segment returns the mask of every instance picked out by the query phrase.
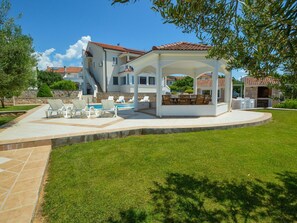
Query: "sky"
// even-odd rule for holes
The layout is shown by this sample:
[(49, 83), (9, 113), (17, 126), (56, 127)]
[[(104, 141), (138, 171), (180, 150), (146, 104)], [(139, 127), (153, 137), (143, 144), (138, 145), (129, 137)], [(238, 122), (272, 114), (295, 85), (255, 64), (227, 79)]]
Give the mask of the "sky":
[[(81, 66), (81, 59), (82, 49), (86, 48), (88, 41), (100, 42), (115, 45), (119, 44), (124, 47), (142, 50), (150, 50), (152, 46), (156, 46), (175, 42), (184, 41), (195, 43), (200, 43), (194, 34), (186, 34), (172, 24), (165, 24), (160, 15), (151, 9), (151, 4), (149, 0), (141, 0), (133, 4), (121, 4), (111, 5), (111, 0), (89, 0), (85, 1), (79, 0), (11, 0), (12, 7), (9, 15), (15, 17), (21, 13), (22, 17), (16, 20), (17, 24), (21, 25), (24, 34), (30, 35), (33, 39), (34, 49), (38, 58), (38, 65), (39, 69), (44, 69), (48, 66)], [(236, 71), (232, 74), (238, 78), (245, 75), (244, 71)]]

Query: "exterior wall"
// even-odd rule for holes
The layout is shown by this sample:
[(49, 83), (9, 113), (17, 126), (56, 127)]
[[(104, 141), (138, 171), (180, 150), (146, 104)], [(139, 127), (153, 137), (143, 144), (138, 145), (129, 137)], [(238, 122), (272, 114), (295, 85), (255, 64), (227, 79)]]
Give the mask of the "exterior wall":
[(257, 87), (245, 87), (245, 89), (244, 96), (247, 97), (254, 99), (257, 99), (258, 89)]
[(214, 105), (162, 105), (161, 108), (161, 115), (164, 116), (209, 116), (216, 116), (216, 109)]
[[(103, 48), (97, 46), (93, 44), (89, 44), (87, 50), (91, 52), (93, 56), (91, 61), (92, 61), (89, 68), (90, 70), (94, 75), (94, 76), (99, 83), (102, 90), (104, 91), (105, 87), (104, 78), (104, 65), (105, 67), (104, 59), (105, 55), (104, 54)], [(87, 65), (88, 67), (88, 63), (84, 65)]]
[[(112, 91), (110, 92), (120, 91), (119, 85), (113, 85), (113, 76), (120, 76), (118, 75), (120, 67), (122, 64), (122, 60), (119, 59), (120, 52), (108, 50), (106, 50), (107, 52), (107, 58), (106, 62), (107, 70), (107, 92)], [(114, 65), (113, 64), (113, 57), (117, 57), (118, 63)]]

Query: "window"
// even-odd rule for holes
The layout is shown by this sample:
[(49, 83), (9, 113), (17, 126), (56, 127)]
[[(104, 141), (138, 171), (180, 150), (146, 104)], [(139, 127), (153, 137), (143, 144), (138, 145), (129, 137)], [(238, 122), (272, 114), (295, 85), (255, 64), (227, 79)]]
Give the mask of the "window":
[(129, 76), (131, 75), (127, 74), (127, 85), (130, 85), (130, 80)]
[(118, 63), (118, 58), (117, 57), (113, 57), (113, 65), (117, 65)]
[(118, 81), (118, 77), (113, 77), (113, 85), (118, 85), (119, 84)]
[(149, 77), (149, 85), (155, 85), (155, 77)]
[(126, 85), (126, 76), (122, 76), (124, 77), (121, 77), (121, 85)]
[(147, 83), (147, 78), (145, 77), (139, 77), (139, 84), (146, 85)]
[(133, 86), (134, 84), (134, 75), (132, 75), (131, 78), (132, 78), (132, 82), (131, 82)]

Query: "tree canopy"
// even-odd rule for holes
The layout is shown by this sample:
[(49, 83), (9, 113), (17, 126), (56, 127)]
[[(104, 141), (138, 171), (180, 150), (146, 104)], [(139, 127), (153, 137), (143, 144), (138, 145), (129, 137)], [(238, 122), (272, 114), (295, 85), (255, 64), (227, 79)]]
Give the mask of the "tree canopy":
[(62, 76), (58, 73), (51, 72), (47, 71), (42, 71), (38, 70), (37, 75), (37, 79), (38, 87), (39, 87), (44, 84), (50, 86), (56, 82), (61, 81), (63, 80)]
[[(213, 46), (209, 53), (209, 57), (218, 59), (223, 58), (229, 61), (229, 69), (243, 68), (252, 75), (258, 77), (262, 77), (275, 74), (281, 69), (285, 69), (293, 72), (296, 76), (297, 64), (297, 1), (293, 0), (187, 0), (151, 0), (152, 5), (152, 9), (160, 13), (163, 18), (165, 23), (172, 23), (187, 33), (195, 33), (200, 41)], [(113, 0), (113, 3), (120, 3), (137, 2), (137, 0)]]
[(4, 106), (4, 98), (6, 97), (17, 96), (24, 90), (29, 87), (31, 82), (34, 77), (34, 69), (33, 69), (36, 65), (36, 60), (33, 55), (32, 38), (28, 36), (23, 34), (20, 26), (16, 25), (13, 18), (8, 18), (8, 13), (10, 8), (10, 4), (8, 0), (2, 0), (0, 7), (0, 81), (0, 98), (3, 108)]

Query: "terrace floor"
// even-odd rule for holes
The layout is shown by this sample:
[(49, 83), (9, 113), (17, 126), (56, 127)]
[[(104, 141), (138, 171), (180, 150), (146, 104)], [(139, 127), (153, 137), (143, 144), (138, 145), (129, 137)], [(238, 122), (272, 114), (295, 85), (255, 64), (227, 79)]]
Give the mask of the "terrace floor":
[(16, 123), (9, 127), (0, 130), (0, 146), (5, 144), (30, 141), (43, 140), (47, 140), (69, 136), (86, 135), (88, 134), (112, 132), (124, 130), (143, 129), (147, 128), (152, 129), (171, 129), (200, 128), (215, 129), (219, 127), (236, 127), (236, 125), (255, 123), (256, 124), (271, 119), (271, 114), (267, 113), (233, 110), (232, 112), (226, 113), (217, 117), (196, 117), (174, 118), (158, 118), (150, 114), (154, 111), (135, 112), (132, 110), (120, 110), (118, 113), (118, 117), (114, 118), (107, 115), (99, 118), (85, 118), (77, 117), (69, 119), (56, 117), (50, 118), (45, 118), (45, 111), (48, 105), (44, 105), (28, 113)]

